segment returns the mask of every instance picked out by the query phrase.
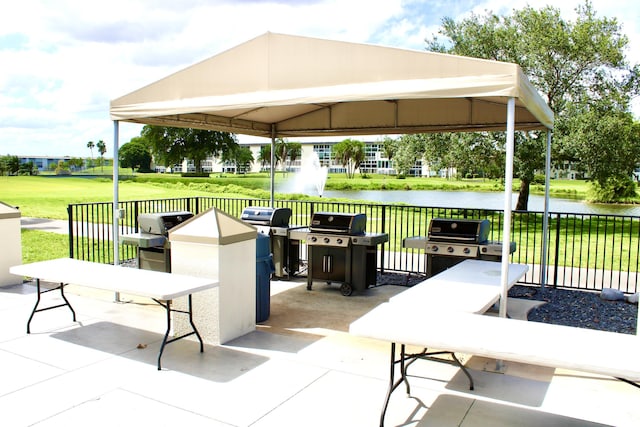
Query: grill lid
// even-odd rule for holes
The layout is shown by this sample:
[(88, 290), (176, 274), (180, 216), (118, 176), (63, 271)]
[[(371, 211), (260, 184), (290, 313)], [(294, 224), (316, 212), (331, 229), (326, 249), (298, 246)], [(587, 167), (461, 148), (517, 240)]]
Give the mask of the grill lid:
[(366, 215), (361, 213), (343, 213), (321, 212), (315, 212), (312, 216), (309, 228), (311, 232), (319, 232), (338, 233), (356, 235), (365, 234), (366, 224)]
[(428, 240), (433, 241), (465, 242), (474, 243), (484, 243), (488, 240), (490, 225), (488, 220), (451, 219), (435, 218), (430, 221), (428, 236)]
[(274, 227), (288, 227), (290, 218), (292, 214), (291, 208), (277, 208), (253, 206), (249, 206), (242, 211), (241, 218), (242, 220), (250, 224), (257, 225), (266, 225)]
[(152, 213), (142, 214), (138, 215), (138, 225), (140, 232), (167, 236), (169, 230), (179, 224), (194, 216), (193, 213), (186, 211), (177, 211), (173, 212)]

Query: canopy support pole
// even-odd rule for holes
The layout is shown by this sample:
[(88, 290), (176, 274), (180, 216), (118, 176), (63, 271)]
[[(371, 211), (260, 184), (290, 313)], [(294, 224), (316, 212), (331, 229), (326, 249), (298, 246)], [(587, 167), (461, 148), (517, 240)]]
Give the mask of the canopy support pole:
[(271, 139), (270, 162), (270, 207), (274, 208), (275, 180), (275, 145), (276, 131), (275, 124), (271, 124)]
[(508, 272), (510, 257), (510, 248), (512, 213), (512, 197), (513, 175), (515, 116), (515, 98), (509, 97), (507, 107), (507, 122), (505, 174), (504, 210), (502, 251), (501, 278), (501, 295), (499, 309), (499, 317), (507, 317)]
[[(113, 164), (113, 203), (112, 226), (113, 255), (114, 265), (120, 265), (119, 252), (119, 232), (118, 228), (120, 216), (119, 203), (119, 157), (118, 153), (119, 149), (119, 121), (115, 120), (114, 125)], [(120, 293), (116, 292), (114, 296), (115, 302), (120, 302)]]
[[(499, 317), (507, 318), (508, 279), (508, 275), (510, 256), (510, 248), (512, 213), (512, 196), (513, 174), (514, 143), (515, 121), (515, 98), (509, 97), (507, 105), (506, 151), (505, 166), (504, 217), (503, 219), (501, 273), (501, 295), (499, 305)], [(496, 371), (501, 373), (504, 369), (504, 360), (496, 360)]]
[(548, 270), (547, 261), (548, 245), (549, 210), (550, 199), (549, 197), (550, 185), (551, 163), (551, 144), (552, 132), (548, 128), (547, 133), (546, 157), (545, 164), (545, 192), (544, 207), (543, 226), (542, 230), (543, 234), (542, 243), (542, 252), (540, 279), (540, 284), (543, 289), (547, 285)]

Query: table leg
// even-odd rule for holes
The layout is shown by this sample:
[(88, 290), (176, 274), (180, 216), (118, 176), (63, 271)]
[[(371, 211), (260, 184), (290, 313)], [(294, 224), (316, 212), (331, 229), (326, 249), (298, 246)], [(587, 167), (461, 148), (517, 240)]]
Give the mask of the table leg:
[[(49, 289), (42, 291), (40, 279), (36, 279), (37, 297), (36, 303), (31, 313), (27, 323), (27, 333), (30, 334), (30, 324), (36, 312), (46, 311), (48, 310), (66, 306), (69, 308), (72, 313), (72, 318), (75, 323), (76, 319), (76, 314), (73, 308), (67, 299), (64, 293), (64, 283), (60, 283), (60, 285), (54, 288)], [(48, 307), (42, 308), (38, 308), (41, 301), (41, 295), (48, 292), (54, 291), (59, 290), (64, 303)]]
[[(173, 342), (192, 335), (196, 335), (200, 344), (200, 352), (204, 352), (204, 346), (203, 341), (193, 321), (192, 296), (190, 293), (188, 296), (188, 311), (171, 308), (171, 301), (162, 301), (154, 299), (155, 302), (165, 308), (166, 312), (166, 318), (167, 326), (159, 352), (157, 360), (157, 369), (161, 371), (161, 360), (164, 349), (166, 345)], [(186, 314), (189, 316), (189, 322), (193, 330), (191, 332), (169, 339), (169, 336), (171, 328), (171, 312), (176, 312)]]
[[(401, 344), (400, 359), (396, 359), (395, 355), (396, 351), (396, 343), (391, 343), (390, 366), (390, 377), (389, 384), (380, 417), (380, 427), (384, 427), (384, 420), (391, 395), (400, 384), (404, 382), (406, 385), (407, 395), (410, 391), (410, 386), (406, 375), (405, 356), (405, 345)], [(396, 364), (400, 363), (400, 377), (396, 382), (395, 378)]]

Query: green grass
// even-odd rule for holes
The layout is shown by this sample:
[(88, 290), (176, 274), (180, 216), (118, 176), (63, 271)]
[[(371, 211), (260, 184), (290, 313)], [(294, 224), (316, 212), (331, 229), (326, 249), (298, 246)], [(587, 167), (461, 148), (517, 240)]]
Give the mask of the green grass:
[(35, 262), (57, 258), (69, 257), (69, 236), (55, 233), (34, 230), (22, 229), (21, 233), (22, 239), (22, 259), (23, 263), (28, 263)]
[[(0, 200), (8, 204), (19, 207), (22, 215), (26, 217), (39, 217), (55, 219), (68, 219), (67, 210), (68, 204), (101, 202), (113, 200), (113, 189), (112, 180), (106, 179), (40, 177), (14, 177), (0, 176)], [(187, 183), (176, 182), (172, 185), (163, 185), (126, 180), (119, 183), (119, 200), (158, 199), (193, 196), (212, 196), (213, 192), (203, 189), (193, 188)], [(245, 197), (241, 193), (227, 193), (228, 197)]]
[[(68, 219), (66, 208), (70, 204), (111, 201), (113, 197), (113, 186), (110, 178), (50, 177), (12, 177), (0, 176), (0, 201), (19, 207), (23, 216), (62, 219)], [(120, 181), (119, 196), (121, 201), (130, 200), (161, 199), (200, 196), (208, 197), (269, 198), (269, 174), (231, 175), (215, 175), (210, 178), (182, 178), (177, 175), (146, 174)], [(579, 226), (574, 224), (562, 224), (562, 239), (581, 242), (580, 247), (571, 248), (571, 253), (561, 254), (561, 263), (580, 265), (588, 264), (609, 267), (622, 266), (634, 271), (636, 267), (627, 263), (634, 262), (637, 250), (637, 230), (626, 231), (624, 239), (614, 238), (620, 229), (612, 229), (595, 234), (591, 225), (582, 221)], [(327, 188), (404, 189), (408, 188), (451, 189), (470, 191), (502, 191), (499, 181), (481, 180), (449, 180), (438, 178), (413, 178), (401, 179), (385, 176), (372, 176), (350, 180), (341, 175), (330, 175)], [(23, 230), (23, 257), (25, 262), (68, 256), (68, 237), (51, 233)], [(429, 218), (418, 217), (404, 218), (396, 217), (397, 224), (387, 228), (395, 231), (391, 233), (391, 250), (400, 250), (402, 238), (414, 234), (409, 228), (421, 223), (424, 234)], [(515, 261), (537, 260), (541, 236), (538, 224), (535, 230), (527, 230), (528, 241), (518, 241), (519, 250)], [(564, 181), (556, 180), (552, 182), (556, 194), (580, 195), (588, 193), (588, 184), (583, 181)], [(303, 195), (277, 194), (275, 198), (290, 199), (314, 199)], [(554, 223), (549, 247), (554, 247), (555, 240)], [(276, 177), (278, 181), (292, 177), (278, 173)], [(600, 254), (589, 254), (587, 250), (597, 248)], [(295, 217), (294, 223), (304, 223), (304, 219)], [(325, 203), (338, 200), (322, 199)], [(518, 229), (517, 219), (514, 227)], [(596, 257), (607, 257), (601, 260)]]

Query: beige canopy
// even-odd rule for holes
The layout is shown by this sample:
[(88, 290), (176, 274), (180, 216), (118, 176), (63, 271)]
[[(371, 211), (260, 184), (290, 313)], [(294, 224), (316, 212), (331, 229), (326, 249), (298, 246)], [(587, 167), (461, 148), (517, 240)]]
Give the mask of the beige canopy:
[[(110, 111), (114, 124), (114, 217), (118, 212), (117, 162), (119, 121), (165, 126), (209, 129), (271, 138), (272, 148), (275, 138), (346, 135), (374, 135), (454, 131), (506, 131), (505, 198), (503, 229), (502, 294), (500, 314), (505, 317), (511, 219), (511, 192), (513, 173), (514, 130), (553, 129), (553, 113), (516, 64), (434, 53), (270, 33), (265, 34), (112, 101)], [(117, 222), (114, 226), (114, 261), (118, 264)], [(549, 167), (551, 132), (547, 132), (547, 171)], [(271, 197), (273, 205), (274, 176), (272, 167), (271, 180)], [(546, 260), (546, 235), (545, 231), (542, 260)], [(548, 172), (545, 211), (548, 211)], [(546, 230), (548, 214), (543, 219)], [(544, 283), (545, 267), (541, 268)]]
[(523, 73), (519, 65), (450, 55), (271, 33), (267, 33), (112, 101), (110, 111), (112, 120), (167, 126), (200, 128), (267, 137), (304, 137), (308, 136), (397, 134), (445, 131), (506, 130), (506, 104), (509, 97), (515, 98), (515, 129), (525, 130), (553, 128), (553, 114)]

